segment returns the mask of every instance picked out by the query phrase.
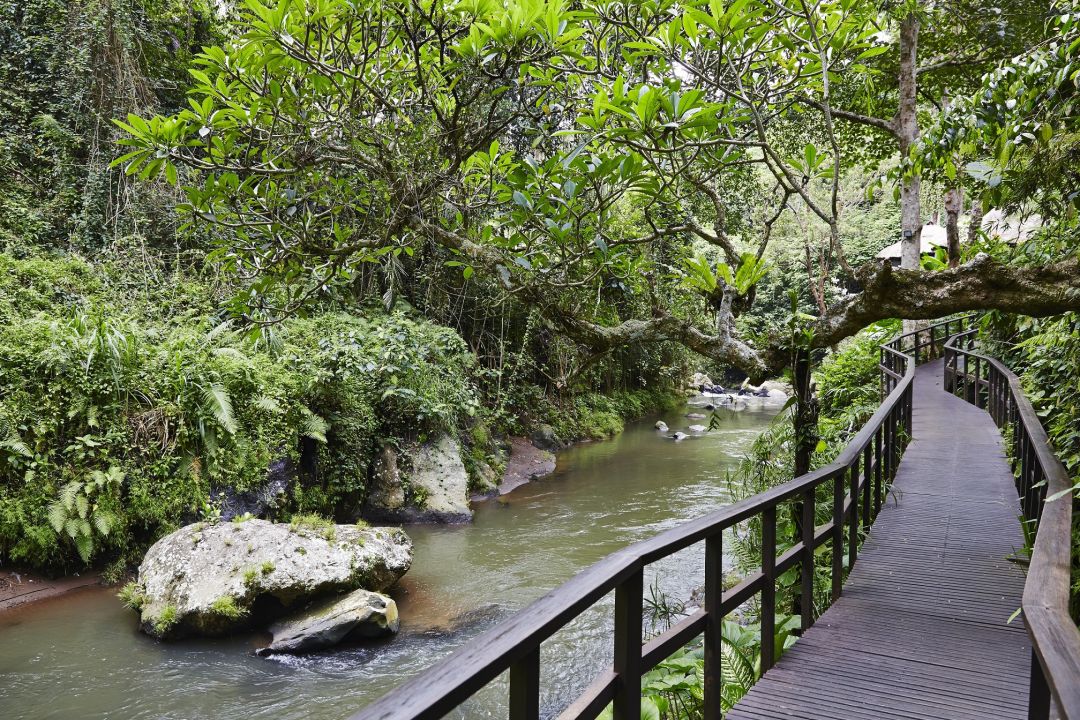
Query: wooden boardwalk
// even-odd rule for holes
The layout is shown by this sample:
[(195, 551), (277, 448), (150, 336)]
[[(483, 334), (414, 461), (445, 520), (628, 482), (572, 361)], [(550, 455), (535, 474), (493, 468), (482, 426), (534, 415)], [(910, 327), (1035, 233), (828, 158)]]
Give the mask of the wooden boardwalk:
[(965, 720), (1026, 718), (1031, 653), (1022, 618), (1007, 621), (1020, 606), (1025, 573), (1007, 557), (1023, 547), (1017, 493), (998, 430), (987, 413), (942, 391), (942, 362), (938, 361), (917, 368), (914, 392), (914, 435), (901, 461), (891, 495), (876, 520), (840, 597), (728, 715), (729, 720), (760, 720), (768, 718), (883, 720), (899, 718)]

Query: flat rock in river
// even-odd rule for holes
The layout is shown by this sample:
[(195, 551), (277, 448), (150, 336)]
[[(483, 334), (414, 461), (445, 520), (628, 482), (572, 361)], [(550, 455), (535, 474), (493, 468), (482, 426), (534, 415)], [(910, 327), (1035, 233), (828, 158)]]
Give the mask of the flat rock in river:
[(269, 628), (274, 637), (270, 645), (257, 651), (260, 656), (275, 653), (298, 653), (309, 652), (333, 646), (348, 640), (382, 637), (396, 633), (400, 626), (396, 602), (385, 595), (364, 590), (356, 590), (344, 596), (322, 601), (274, 624)]
[(220, 635), (279, 617), (288, 610), (319, 596), (362, 588), (377, 591), (388, 589), (410, 568), (413, 543), (401, 529), (371, 528), (320, 522), (278, 524), (254, 519), (241, 522), (201, 523), (187, 526), (159, 540), (149, 549), (140, 566), (137, 585), (128, 592), (129, 602), (140, 609), (142, 630), (157, 637), (172, 638), (195, 634)]

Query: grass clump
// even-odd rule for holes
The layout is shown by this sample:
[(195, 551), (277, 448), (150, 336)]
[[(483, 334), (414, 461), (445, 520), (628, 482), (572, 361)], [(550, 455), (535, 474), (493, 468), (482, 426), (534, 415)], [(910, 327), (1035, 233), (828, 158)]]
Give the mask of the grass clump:
[(154, 632), (158, 635), (164, 635), (170, 631), (179, 621), (179, 613), (177, 608), (173, 605), (169, 604), (164, 607), (159, 615), (152, 621), (152, 625)]
[(214, 614), (227, 619), (233, 620), (243, 618), (248, 614), (248, 610), (238, 605), (235, 598), (230, 595), (226, 595), (219, 598), (211, 604), (210, 609)]
[(142, 585), (134, 580), (124, 585), (119, 592), (118, 596), (126, 607), (139, 612), (145, 606), (149, 599)]
[(317, 514), (299, 514), (293, 516), (290, 522), (290, 529), (295, 532), (309, 532), (320, 536), (328, 542), (334, 542), (336, 538), (336, 526), (332, 521)]

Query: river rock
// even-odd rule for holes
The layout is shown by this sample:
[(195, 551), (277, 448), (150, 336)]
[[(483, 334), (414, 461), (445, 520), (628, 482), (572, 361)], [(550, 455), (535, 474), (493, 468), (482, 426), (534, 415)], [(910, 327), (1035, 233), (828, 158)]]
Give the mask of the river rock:
[(213, 499), (218, 501), (222, 520), (229, 520), (246, 515), (257, 517), (264, 516), (276, 507), (284, 496), (296, 473), (293, 463), (286, 458), (271, 463), (263, 482), (244, 491), (239, 491), (227, 486), (218, 491), (211, 493)]
[(345, 641), (382, 637), (396, 633), (400, 626), (396, 603), (388, 596), (360, 589), (341, 597), (324, 600), (273, 624), (269, 629), (273, 636), (270, 645), (257, 651), (260, 656), (276, 653), (303, 653), (330, 647)]
[(551, 452), (555, 452), (559, 450), (564, 449), (567, 445), (556, 433), (553, 427), (547, 424), (540, 424), (533, 432), (530, 437), (532, 444), (537, 448)]
[(443, 435), (435, 440), (423, 444), (406, 447), (400, 455), (389, 446), (384, 446), (374, 464), (363, 514), (373, 520), (393, 522), (468, 522), (472, 516), (468, 492), (469, 478), (462, 459), (460, 447), (456, 439), (449, 435)]
[(657, 431), (663, 432), (667, 432), (669, 429), (668, 425), (662, 420), (658, 420), (654, 426)]
[(670, 437), (674, 440), (678, 442), (688, 437), (685, 433), (677, 431)]
[(706, 426), (698, 424), (691, 425), (687, 428), (692, 432), (699, 433), (707, 432), (708, 428)]
[(705, 419), (706, 415), (699, 413), (691, 412), (686, 414), (687, 419)]
[(398, 529), (335, 525), (327, 521), (280, 524), (254, 519), (246, 521), (188, 525), (162, 538), (151, 547), (140, 565), (137, 585), (132, 592), (141, 614), (141, 629), (155, 637), (174, 638), (190, 635), (221, 635), (281, 616), (288, 610), (319, 596), (363, 588), (376, 591), (388, 589), (410, 568), (413, 544), (405, 533)]
[(714, 384), (708, 375), (700, 372), (696, 372), (692, 376), (689, 383), (689, 387), (694, 388), (699, 388), (703, 385), (708, 385), (710, 386)]

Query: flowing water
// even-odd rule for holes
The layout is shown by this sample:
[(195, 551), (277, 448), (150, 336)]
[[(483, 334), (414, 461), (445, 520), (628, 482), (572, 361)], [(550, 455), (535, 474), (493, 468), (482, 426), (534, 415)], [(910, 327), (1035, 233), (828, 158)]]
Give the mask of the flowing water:
[[(250, 652), (266, 638), (255, 636), (161, 644), (137, 632), (134, 613), (123, 609), (113, 589), (88, 589), (0, 616), (0, 715), (8, 719), (100, 719), (251, 720), (255, 718), (326, 720), (344, 718), (448, 654), (468, 640), (614, 550), (724, 505), (724, 476), (778, 410), (753, 406), (738, 413), (722, 410), (721, 429), (676, 443), (653, 430), (654, 418), (633, 424), (614, 440), (577, 446), (560, 454), (557, 473), (477, 506), (473, 524), (460, 526), (415, 526), (407, 528), (416, 546), (413, 568), (394, 591), (403, 620), (401, 633), (390, 641), (299, 657), (258, 658)], [(611, 661), (611, 596), (542, 645), (542, 701), (546, 715), (562, 707)], [(646, 579), (674, 598), (687, 598), (703, 581), (703, 548), (692, 547), (652, 567)], [(460, 718), (505, 717), (505, 682), (499, 682), (481, 692), (457, 711)], [(673, 431), (702, 420), (686, 420), (683, 410), (664, 416)]]

